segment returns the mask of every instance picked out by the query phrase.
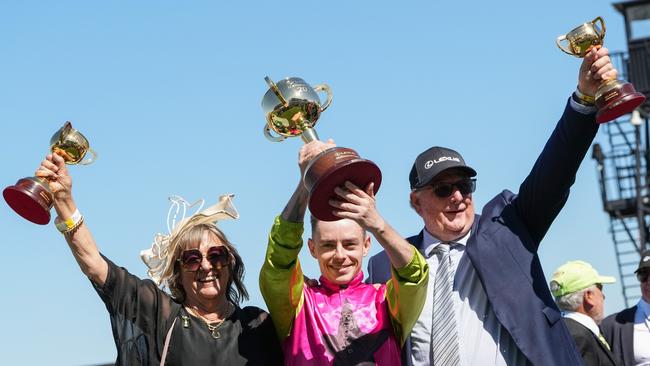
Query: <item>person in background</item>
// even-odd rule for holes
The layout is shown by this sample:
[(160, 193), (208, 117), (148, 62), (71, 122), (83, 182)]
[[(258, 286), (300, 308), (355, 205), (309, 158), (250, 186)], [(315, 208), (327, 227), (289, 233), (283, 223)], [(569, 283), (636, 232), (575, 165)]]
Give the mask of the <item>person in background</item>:
[(619, 365), (618, 359), (611, 351), (609, 345), (601, 333), (598, 326), (604, 318), (604, 303), (605, 297), (602, 291), (602, 285), (616, 282), (613, 277), (599, 275), (597, 271), (588, 263), (583, 261), (569, 261), (561, 266), (555, 271), (549, 284), (552, 293), (558, 306), (562, 312), (563, 319), (573, 337), (586, 366), (609, 365)]
[(635, 272), (637, 278), (640, 284), (641, 298), (635, 306), (610, 315), (604, 319), (601, 325), (603, 334), (611, 346), (613, 353), (623, 360), (623, 366), (650, 365), (650, 250), (646, 250), (641, 253), (641, 257), (638, 267)]

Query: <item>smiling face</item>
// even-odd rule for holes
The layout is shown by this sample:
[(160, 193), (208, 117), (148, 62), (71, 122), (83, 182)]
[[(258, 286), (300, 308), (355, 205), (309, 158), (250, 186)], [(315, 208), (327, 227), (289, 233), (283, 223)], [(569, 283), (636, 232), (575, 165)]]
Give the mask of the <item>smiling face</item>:
[(322, 275), (331, 282), (338, 285), (343, 285), (347, 284), (360, 272), (362, 267), (363, 257), (367, 255), (370, 247), (370, 238), (357, 223), (351, 220), (344, 219), (342, 220), (328, 222), (320, 221), (314, 226), (313, 237), (309, 239), (308, 244), (311, 255), (318, 261), (320, 269)]
[(214, 266), (208, 259), (216, 251), (211, 247), (225, 247), (217, 235), (211, 231), (207, 230), (203, 230), (200, 237), (200, 241), (189, 244), (184, 250), (196, 249), (201, 253), (200, 264), (199, 268), (195, 271), (190, 270), (181, 263), (180, 281), (185, 293), (185, 304), (200, 304), (204, 305), (225, 301), (227, 293), (227, 287), (231, 274), (229, 265), (218, 265)]
[(437, 196), (434, 192), (435, 186), (439, 183), (455, 183), (469, 178), (466, 174), (458, 170), (451, 169), (442, 172), (436, 176), (428, 186), (411, 193), (410, 198), (412, 206), (423, 219), (428, 232), (437, 238), (443, 241), (449, 241), (457, 239), (465, 235), (470, 230), (474, 220), (474, 209), (472, 197), (472, 193), (463, 194), (459, 191), (458, 187), (454, 186), (451, 195), (443, 198)]

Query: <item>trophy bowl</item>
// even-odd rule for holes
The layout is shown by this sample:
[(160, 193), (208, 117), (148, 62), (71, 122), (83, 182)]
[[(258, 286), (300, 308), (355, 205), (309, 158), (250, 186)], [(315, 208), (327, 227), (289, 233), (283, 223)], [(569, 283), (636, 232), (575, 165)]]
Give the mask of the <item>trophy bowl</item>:
[[(266, 138), (273, 142), (282, 141), (288, 137), (301, 137), (305, 143), (319, 139), (314, 128), (322, 112), (326, 110), (331, 103), (333, 96), (331, 89), (327, 84), (310, 85), (302, 79), (297, 77), (289, 77), (275, 83), (268, 77), (264, 77), (269, 87), (262, 100), (262, 108), (265, 114), (267, 122), (263, 131)], [(326, 102), (322, 104), (318, 95), (319, 91), (327, 92)], [(275, 132), (277, 136), (271, 134), (271, 130)]]
[[(266, 124), (263, 131), (266, 138), (271, 141), (278, 142), (290, 137), (300, 137), (306, 143), (319, 139), (314, 127), (322, 114), (330, 106), (332, 99), (332, 90), (327, 84), (320, 84), (312, 86), (300, 78), (292, 77), (281, 80), (276, 84), (270, 78), (264, 77), (269, 87), (262, 100), (262, 108), (266, 116)], [(350, 181), (364, 190), (370, 182), (374, 182), (374, 192), (377, 192), (381, 183), (381, 172), (374, 162), (362, 158), (352, 149), (341, 147), (333, 147), (322, 152), (311, 160), (306, 169), (303, 181), (309, 192), (309, 208), (311, 213), (321, 221), (334, 221), (340, 219), (332, 214), (333, 207), (329, 205), (329, 200), (338, 198), (333, 189)], [(321, 91), (327, 93), (327, 99), (322, 105), (318, 95)], [(270, 131), (276, 132), (274, 136)]]
[[(22, 217), (36, 224), (43, 225), (47, 224), (51, 220), (51, 216), (50, 212), (53, 205), (53, 195), (49, 188), (47, 181), (38, 177), (27, 177), (19, 179), (15, 185), (6, 187), (3, 191), (3, 196), (8, 205), (18, 214)], [(50, 141), (50, 151), (55, 154), (59, 155), (65, 160), (66, 164), (72, 165), (76, 164), (85, 165), (92, 163), (97, 157), (96, 153), (89, 146), (88, 140), (78, 131), (72, 128), (71, 122), (66, 122), (52, 137)], [(91, 155), (85, 160), (87, 154)]]
[[(613, 79), (602, 81), (594, 97), (597, 110), (596, 123), (606, 123), (631, 112), (645, 102), (646, 97), (641, 93), (637, 92), (632, 84), (622, 80)], [(601, 17), (597, 17), (590, 22), (585, 23), (575, 28), (568, 33), (560, 36), (556, 40), (556, 45), (564, 52), (575, 57), (582, 58), (594, 47), (603, 45), (606, 30), (604, 21)]]

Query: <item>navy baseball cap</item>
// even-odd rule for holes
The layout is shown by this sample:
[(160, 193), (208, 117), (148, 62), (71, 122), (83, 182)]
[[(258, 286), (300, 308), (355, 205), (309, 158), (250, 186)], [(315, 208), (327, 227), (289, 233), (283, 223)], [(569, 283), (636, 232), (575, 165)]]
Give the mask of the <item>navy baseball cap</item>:
[(645, 270), (650, 269), (650, 250), (645, 250), (647, 251), (642, 252), (641, 257), (638, 268), (636, 269), (635, 273), (637, 273), (642, 270), (647, 269)]
[(452, 168), (461, 170), (468, 174), (469, 177), (473, 177), (477, 174), (474, 169), (466, 165), (464, 160), (460, 154), (454, 150), (442, 147), (435, 146), (430, 148), (418, 155), (414, 163), (409, 176), (410, 185), (412, 190), (424, 187), (431, 182), (434, 177), (444, 171)]

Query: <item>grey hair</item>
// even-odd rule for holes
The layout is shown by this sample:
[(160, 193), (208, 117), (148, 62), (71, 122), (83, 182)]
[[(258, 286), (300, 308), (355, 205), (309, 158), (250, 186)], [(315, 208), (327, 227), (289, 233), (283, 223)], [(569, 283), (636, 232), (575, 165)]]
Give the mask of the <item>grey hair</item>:
[[(408, 198), (409, 204), (409, 205), (413, 210), (417, 212), (416, 208), (413, 203), (413, 200), (411, 199), (411, 195), (409, 195), (409, 200)], [(418, 199), (422, 190), (416, 189), (415, 189), (410, 192), (414, 194), (415, 194)]]
[(582, 303), (584, 298), (584, 294), (589, 291), (595, 291), (597, 288), (596, 284), (589, 287), (576, 292), (575, 292), (558, 297), (555, 297), (555, 301), (559, 308), (563, 311), (576, 311)]

